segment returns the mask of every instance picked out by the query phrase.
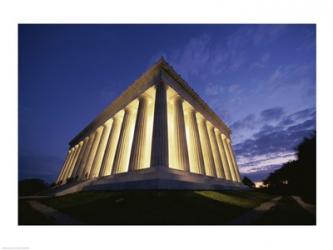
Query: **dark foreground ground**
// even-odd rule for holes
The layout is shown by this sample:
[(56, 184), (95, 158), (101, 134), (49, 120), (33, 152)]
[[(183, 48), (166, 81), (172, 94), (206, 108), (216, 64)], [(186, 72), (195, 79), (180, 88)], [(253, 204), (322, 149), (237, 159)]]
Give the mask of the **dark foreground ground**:
[[(138, 191), (114, 192), (82, 192), (61, 197), (55, 198), (39, 199), (36, 201), (55, 209), (61, 213), (68, 215), (82, 224), (87, 225), (184, 225), (215, 225), (234, 224), (231, 222), (262, 204), (273, 199), (274, 195), (252, 191)], [(283, 196), (272, 208), (264, 212), (260, 211), (260, 216), (251, 221), (243, 224), (262, 225), (315, 225), (315, 216), (303, 208), (290, 196)], [(57, 221), (49, 214), (38, 211), (31, 206), (29, 199), (19, 199), (19, 225), (43, 225), (64, 224)]]

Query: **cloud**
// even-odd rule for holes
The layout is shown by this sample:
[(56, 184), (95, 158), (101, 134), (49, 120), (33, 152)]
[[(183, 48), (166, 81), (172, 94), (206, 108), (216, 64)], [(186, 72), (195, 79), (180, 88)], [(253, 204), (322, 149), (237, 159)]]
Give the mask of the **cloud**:
[(284, 163), (290, 161), (295, 160), (296, 158), (296, 154), (294, 153), (278, 153), (274, 154), (270, 154), (264, 155), (264, 159), (257, 159), (255, 158), (251, 161), (247, 162), (243, 164), (238, 164), (240, 167), (240, 172), (243, 174), (253, 173), (265, 171), (271, 171), (272, 166), (279, 166)]
[(208, 96), (219, 96), (222, 92), (223, 94), (224, 88), (222, 85), (218, 84), (208, 83), (204, 90), (204, 93)]
[(231, 125), (231, 128), (235, 130), (250, 129), (254, 128), (256, 125), (256, 118), (254, 114), (250, 114), (243, 118), (243, 119), (236, 122)]
[(228, 89), (229, 93), (235, 95), (240, 93), (241, 92), (241, 88), (239, 84), (233, 84), (231, 85), (230, 85)]
[(276, 67), (271, 73), (265, 83), (269, 90), (273, 93), (278, 90), (285, 89), (291, 90), (292, 86), (294, 89), (295, 87), (306, 92), (308, 88), (313, 86), (313, 82), (311, 78), (314, 69), (313, 65), (305, 63), (300, 63), (296, 64), (281, 65)]
[(260, 60), (255, 61), (251, 64), (250, 65), (249, 67), (251, 70), (257, 68), (265, 68), (271, 56), (272, 55), (268, 52), (267, 52), (263, 54), (262, 55), (259, 59)]
[(192, 76), (198, 76), (201, 72), (205, 70), (209, 64), (209, 60), (212, 52), (211, 47), (211, 37), (205, 34), (190, 39), (183, 49), (171, 52), (170, 55), (166, 55), (166, 59), (171, 61), (172, 65), (175, 65), (175, 68), (182, 74), (184, 78), (188, 80)]
[(304, 137), (309, 136), (315, 127), (315, 120), (309, 120), (295, 126), (292, 126), (285, 130), (283, 127), (275, 126), (265, 126), (251, 138), (246, 140), (243, 142), (235, 145), (235, 151), (240, 155), (248, 157), (277, 152), (290, 152), (302, 141)]
[(260, 115), (261, 115), (262, 120), (265, 121), (279, 120), (282, 116), (284, 112), (283, 108), (281, 107), (276, 107), (268, 109), (262, 111)]
[(310, 119), (303, 122), (303, 123), (292, 126), (291, 125), (288, 129), (288, 132), (294, 132), (310, 129), (312, 129), (316, 121), (314, 120), (316, 119)]
[(253, 32), (253, 43), (257, 46), (261, 46), (265, 44), (268, 44), (278, 39), (285, 30), (287, 26), (285, 25), (258, 25), (254, 31)]
[(289, 126), (292, 125), (299, 124), (295, 126), (298, 126), (302, 123), (300, 122), (308, 121), (308, 123), (313, 124), (311, 123), (315, 124), (316, 120), (316, 112), (315, 108), (311, 107), (313, 108), (309, 108), (301, 110), (285, 116), (281, 119), (278, 125), (281, 126), (285, 128), (292, 129), (293, 126)]
[[(284, 25), (242, 25), (222, 41), (212, 39), (212, 37), (206, 34), (202, 34), (192, 38), (180, 49), (167, 52), (163, 52), (167, 60), (169, 60), (182, 75), (187, 80), (192, 77), (202, 78), (208, 75), (218, 75), (227, 71), (236, 71), (247, 62), (248, 46), (260, 47), (265, 45), (265, 46), (274, 41), (281, 35), (285, 27)], [(270, 58), (270, 53), (266, 52), (261, 57), (258, 63), (265, 64)]]
[(314, 118), (316, 114), (316, 109), (314, 107), (310, 108), (304, 109), (294, 113), (287, 117), (293, 120), (303, 120), (309, 118)]
[(286, 126), (290, 125), (294, 123), (294, 120), (289, 117), (286, 117), (282, 119), (279, 124), (281, 126)]
[[(240, 172), (247, 175), (257, 173), (257, 176), (266, 176), (262, 173), (268, 173), (272, 171), (274, 167), (280, 166), (286, 162), (295, 159), (295, 149), (302, 140), (312, 134), (313, 131), (316, 127), (316, 115), (315, 108), (309, 108), (298, 111), (291, 114), (286, 114), (281, 107), (273, 107), (275, 108), (266, 109), (259, 113), (260, 115), (251, 114), (233, 124), (232, 129), (238, 130), (236, 134), (240, 134), (245, 130), (250, 130), (254, 131), (256, 126), (259, 124), (263, 124), (261, 128), (255, 132), (249, 137), (243, 140), (234, 145), (234, 149), (237, 157), (237, 161), (240, 168)], [(269, 123), (273, 120), (276, 123)]]
[(260, 112), (259, 116), (255, 115), (257, 114), (252, 113), (248, 115), (242, 119), (232, 123), (230, 127), (234, 130), (237, 131), (237, 135), (238, 134), (242, 132), (242, 130), (246, 130), (250, 129), (253, 130), (254, 128), (258, 128), (258, 125), (263, 124), (267, 126), (269, 125), (269, 122), (274, 121), (279, 121), (282, 117), (284, 113), (284, 111), (282, 107), (272, 107), (274, 108), (267, 109)]

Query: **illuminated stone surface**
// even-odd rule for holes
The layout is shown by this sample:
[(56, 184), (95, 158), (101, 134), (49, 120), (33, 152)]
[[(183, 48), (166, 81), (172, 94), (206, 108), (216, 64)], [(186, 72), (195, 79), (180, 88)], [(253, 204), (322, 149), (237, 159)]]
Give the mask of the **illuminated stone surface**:
[(138, 111), (135, 127), (134, 135), (131, 152), (131, 156), (129, 166), (129, 170), (132, 171), (147, 168), (150, 166), (150, 155), (152, 139), (151, 133), (150, 133), (152, 125), (152, 118), (149, 114), (153, 105), (152, 98), (144, 95), (139, 98), (139, 102)]
[(64, 164), (56, 181), (60, 186), (70, 181), (74, 182), (61, 194), (86, 189), (125, 189), (130, 188), (149, 189), (153, 188), (174, 189), (209, 189), (242, 188), (237, 162), (231, 145), (230, 130), (223, 122), (178, 74), (162, 58), (137, 80), (121, 95), (113, 102), (69, 143), (70, 146)]

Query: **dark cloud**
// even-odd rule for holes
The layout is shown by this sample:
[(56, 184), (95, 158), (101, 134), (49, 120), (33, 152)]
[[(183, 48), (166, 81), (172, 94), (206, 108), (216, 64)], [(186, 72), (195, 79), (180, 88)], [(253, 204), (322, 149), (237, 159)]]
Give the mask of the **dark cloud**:
[(286, 117), (282, 119), (279, 124), (281, 126), (286, 126), (290, 125), (294, 123), (294, 120), (289, 117)]
[[(243, 174), (255, 180), (264, 179), (268, 174), (281, 166), (281, 164), (291, 159), (290, 156), (293, 155), (298, 144), (302, 142), (304, 138), (310, 136), (316, 128), (316, 113), (315, 108), (308, 108), (288, 115), (282, 114), (279, 119), (281, 121), (274, 125), (267, 123), (262, 126), (262, 128), (249, 139), (235, 145), (234, 148), (238, 157), (243, 158), (243, 163), (239, 165), (242, 173), (242, 168), (244, 169)], [(270, 119), (268, 118), (262, 121), (263, 124)], [(264, 163), (268, 160), (273, 160), (270, 162)], [(280, 162), (279, 165), (275, 163)]]
[(262, 120), (266, 121), (270, 121), (279, 120), (282, 116), (284, 112), (283, 108), (281, 107), (276, 107), (268, 109), (262, 111), (260, 114)]
[(266, 170), (261, 170), (256, 172), (248, 173), (241, 173), (241, 177), (243, 177), (245, 176), (249, 178), (253, 181), (260, 181), (265, 179), (269, 174), (270, 173), (275, 170), (281, 167), (281, 165), (279, 164), (273, 164), (275, 165), (271, 165), (270, 168), (264, 169)]
[(276, 107), (264, 110), (260, 113), (260, 118), (258, 117), (254, 114), (250, 114), (241, 120), (235, 122), (231, 125), (231, 129), (234, 130), (252, 129), (258, 126), (258, 124), (259, 124), (272, 121), (277, 121), (281, 119), (284, 113), (284, 111), (282, 107)]
[(293, 120), (297, 120), (311, 118), (315, 117), (316, 113), (316, 112), (315, 108), (309, 108), (302, 110), (295, 113), (289, 116), (289, 118)]
[[(308, 123), (306, 123), (302, 126), (312, 125), (310, 124), (315, 123), (316, 115), (316, 113), (315, 108), (308, 108), (302, 110), (286, 116), (282, 118), (280, 122), (279, 121), (279, 126), (284, 127), (289, 127), (289, 129), (293, 129), (293, 127), (297, 130), (297, 129), (301, 122), (303, 123), (306, 120), (308, 120)], [(290, 125), (294, 125), (294, 126), (290, 126)]]
[(313, 128), (315, 123), (316, 123), (316, 120), (314, 119), (311, 119), (307, 120), (302, 123), (292, 126), (288, 127), (288, 132), (292, 132), (304, 130), (311, 129)]
[(274, 153), (283, 152), (293, 151), (296, 146), (304, 139), (302, 138), (309, 136), (315, 128), (315, 119), (310, 119), (296, 125), (290, 126), (286, 128), (279, 126), (268, 126), (270, 125), (263, 126), (261, 130), (255, 134), (254, 134), (252, 138), (248, 139), (241, 143), (235, 145), (235, 150), (237, 155), (246, 157), (250, 157), (257, 156)]
[(231, 125), (231, 128), (235, 130), (246, 129), (250, 129), (255, 127), (256, 125), (256, 119), (254, 114), (249, 114), (251, 115), (248, 115), (244, 118), (243, 119), (236, 122)]

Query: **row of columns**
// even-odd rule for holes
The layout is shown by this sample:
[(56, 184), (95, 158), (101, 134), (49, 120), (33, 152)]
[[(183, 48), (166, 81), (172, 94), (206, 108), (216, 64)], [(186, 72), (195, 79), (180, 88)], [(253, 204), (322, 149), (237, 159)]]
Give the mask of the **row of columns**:
[(150, 160), (147, 156), (150, 152), (149, 144), (152, 143), (148, 141), (151, 136), (147, 136), (150, 128), (148, 118), (148, 111), (152, 103), (152, 99), (145, 94), (138, 99), (138, 108), (136, 109), (135, 105), (130, 105), (110, 119), (103, 125), (77, 145), (70, 149), (67, 155), (64, 165), (56, 182), (65, 182), (70, 178), (81, 180), (88, 179), (135, 170), (144, 168), (148, 168), (150, 164)]
[[(166, 85), (163, 83), (159, 83), (156, 92), (156, 96), (152, 150), (152, 167), (170, 167), (192, 172), (239, 182), (240, 178), (234, 154), (231, 147), (230, 140), (209, 122), (200, 114), (196, 112), (193, 108), (189, 108), (185, 114), (183, 104), (184, 100), (180, 96), (176, 95), (170, 102), (172, 112), (167, 113), (167, 96)], [(168, 122), (172, 130), (172, 134), (168, 136)]]
[[(236, 161), (231, 145), (230, 140), (209, 122), (199, 113), (195, 111), (192, 107), (188, 107), (185, 113), (183, 105), (184, 101), (179, 95), (173, 96), (170, 102), (169, 113), (164, 111), (167, 111), (166, 92), (166, 88), (165, 84), (161, 83), (158, 89), (159, 97), (156, 93), (156, 98), (160, 97), (156, 102), (155, 115), (160, 115), (155, 120), (158, 127), (163, 129), (154, 130), (154, 138), (156, 137), (156, 144), (153, 144), (153, 148), (157, 151), (160, 161), (156, 166), (167, 166), (174, 168), (215, 177), (239, 182), (240, 178)], [(162, 126), (167, 124), (167, 119), (169, 123), (169, 130)], [(168, 135), (168, 131), (172, 133), (171, 135)]]
[[(173, 107), (173, 113), (168, 115), (167, 85), (161, 82), (156, 85), (155, 103), (152, 98), (145, 94), (138, 99), (136, 104), (129, 105), (106, 122), (95, 131), (69, 150), (57, 181), (64, 183), (70, 178), (81, 180), (99, 177), (151, 167), (172, 167), (171, 160), (185, 171), (236, 181), (240, 181), (238, 168), (230, 142), (224, 135), (201, 115), (192, 108), (187, 109), (184, 113), (183, 100), (178, 94), (170, 100)], [(172, 136), (175, 143), (173, 150), (169, 152), (168, 118), (171, 119), (174, 134)]]

